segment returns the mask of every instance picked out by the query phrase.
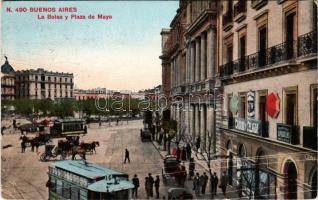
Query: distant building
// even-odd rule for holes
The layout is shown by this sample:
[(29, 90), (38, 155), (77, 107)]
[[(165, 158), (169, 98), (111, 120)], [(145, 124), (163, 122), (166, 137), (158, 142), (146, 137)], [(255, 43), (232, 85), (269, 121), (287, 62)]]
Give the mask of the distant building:
[(123, 173), (119, 172), (96, 165), (92, 163), (89, 163), (83, 160), (65, 160), (61, 161), (56, 161), (53, 166), (49, 167), (48, 175), (49, 177), (48, 183), (47, 183), (49, 195), (49, 199), (121, 199), (130, 199), (131, 197), (132, 190), (135, 186), (130, 182), (128, 180), (128, 175)]
[(75, 89), (74, 92), (74, 99), (77, 100), (84, 100), (93, 99), (97, 99), (99, 96), (104, 98), (107, 97), (109, 96), (107, 95), (112, 95), (113, 93), (113, 91), (110, 91), (105, 88), (93, 88), (95, 89), (90, 89), (86, 90), (82, 89)]
[(40, 99), (44, 99), (49, 98), (53, 100), (55, 99), (68, 98), (73, 98), (73, 84), (74, 86), (73, 79), (74, 77), (72, 73), (67, 73), (53, 72), (45, 70), (41, 68), (35, 69), (37, 70), (32, 69), (19, 71), (16, 71), (16, 97), (19, 98)]
[(7, 57), (5, 57), (6, 59), (5, 63), (1, 66), (1, 100), (14, 100), (15, 96), (15, 72), (13, 68), (9, 63), (7, 59)]

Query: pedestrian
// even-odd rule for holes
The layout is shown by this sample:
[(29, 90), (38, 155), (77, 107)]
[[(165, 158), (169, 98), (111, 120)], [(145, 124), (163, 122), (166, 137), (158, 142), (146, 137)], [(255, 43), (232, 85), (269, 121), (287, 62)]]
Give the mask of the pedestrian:
[(153, 190), (154, 180), (151, 174), (151, 173), (148, 174), (149, 182), (149, 196), (152, 197), (153, 197)]
[(35, 141), (36, 153), (38, 153), (38, 149), (40, 145), (39, 141), (37, 140)]
[(177, 146), (176, 155), (177, 160), (179, 161), (180, 159), (180, 154), (181, 152), (179, 146)]
[(228, 184), (228, 178), (225, 171), (223, 171), (221, 178), (220, 186), (222, 190), (224, 197), (226, 193), (227, 182)]
[(24, 153), (26, 148), (26, 145), (24, 140), (22, 140), (21, 143), (21, 153)]
[(17, 129), (16, 120), (17, 119), (13, 119), (13, 127), (15, 131)]
[(135, 174), (133, 179), (132, 180), (132, 181), (134, 185), (133, 192), (132, 193), (132, 197), (136, 197), (137, 199), (138, 195), (139, 181), (139, 177), (138, 179), (137, 174)]
[(196, 142), (196, 148), (198, 154), (198, 152), (200, 147), (201, 139), (199, 135)]
[(195, 178), (194, 181), (195, 185), (194, 183), (195, 187), (195, 193), (197, 197), (200, 197), (201, 183), (200, 177), (199, 173), (197, 173)]
[(214, 173), (212, 177), (212, 192), (215, 196), (217, 192), (218, 178), (215, 172)]
[(191, 180), (194, 175), (195, 165), (194, 158), (190, 158), (189, 167), (189, 179)]
[(124, 162), (125, 164), (127, 159), (129, 164), (130, 162), (129, 152), (128, 149), (125, 149), (125, 157)]
[(186, 152), (187, 150), (187, 159), (190, 160), (191, 158), (191, 147), (189, 143), (187, 143)]
[(159, 199), (159, 194), (160, 180), (159, 175), (157, 175), (156, 178), (155, 183), (154, 181), (156, 193), (156, 198)]
[(202, 193), (204, 196), (206, 189), (206, 188), (208, 181), (208, 177), (205, 171), (204, 174), (202, 176)]
[(187, 154), (186, 151), (186, 146), (183, 146), (182, 151), (182, 156), (181, 158), (184, 162), (186, 159)]
[(1, 134), (3, 137), (4, 131), (6, 128), (3, 126), (2, 128), (1, 126)]
[(119, 121), (119, 119), (116, 120), (116, 124), (118, 127)]
[(145, 177), (145, 188), (147, 199), (149, 198), (150, 194), (149, 178), (150, 177)]

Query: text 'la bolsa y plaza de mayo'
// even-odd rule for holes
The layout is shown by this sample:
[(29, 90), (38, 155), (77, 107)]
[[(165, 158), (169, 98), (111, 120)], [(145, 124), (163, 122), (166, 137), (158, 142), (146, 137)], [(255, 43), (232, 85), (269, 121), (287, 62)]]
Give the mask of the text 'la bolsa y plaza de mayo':
[[(41, 20), (45, 19), (56, 20), (69, 20), (67, 19), (76, 20), (94, 19), (98, 19), (107, 20), (112, 19), (112, 15), (98, 14), (92, 14), (86, 15), (78, 14), (78, 9), (75, 7), (18, 7), (13, 9), (9, 7), (7, 7), (5, 11), (9, 13), (12, 12), (27, 13), (25, 12), (36, 13), (40, 13), (42, 14), (37, 14), (37, 19)], [(65, 13), (71, 13), (71, 15), (65, 15)], [(43, 13), (47, 13), (47, 15), (43, 15), (42, 13)]]

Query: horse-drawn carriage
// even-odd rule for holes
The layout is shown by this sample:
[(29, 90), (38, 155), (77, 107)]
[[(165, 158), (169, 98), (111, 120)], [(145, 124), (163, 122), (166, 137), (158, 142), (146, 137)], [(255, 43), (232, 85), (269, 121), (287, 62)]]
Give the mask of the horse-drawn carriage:
[(62, 150), (62, 149), (58, 147), (55, 145), (49, 144), (51, 145), (45, 145), (45, 151), (41, 154), (40, 159), (42, 161), (47, 161), (52, 158), (56, 158), (56, 157), (60, 156), (60, 159), (66, 159), (67, 155), (67, 152)]

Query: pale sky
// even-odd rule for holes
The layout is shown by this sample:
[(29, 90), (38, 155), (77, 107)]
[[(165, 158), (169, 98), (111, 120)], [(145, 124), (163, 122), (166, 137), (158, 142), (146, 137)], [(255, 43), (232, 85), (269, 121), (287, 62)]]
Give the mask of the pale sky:
[[(54, 2), (7, 2), (2, 2), (1, 22), (2, 27), (1, 63), (4, 63), (4, 54), (8, 57), (11, 65), (17, 70), (35, 68), (42, 68), (53, 71), (74, 73), (74, 83), (79, 88), (86, 89), (98, 87), (105, 87), (111, 89), (127, 89), (136, 90), (150, 88), (161, 84), (161, 62), (159, 58), (161, 51), (161, 39), (160, 32), (162, 28), (168, 27), (175, 14), (178, 7), (178, 1), (128, 1), (112, 2), (98, 1), (90, 2), (86, 1)], [(112, 20), (37, 20), (38, 14), (47, 16), (48, 13), (20, 12), (14, 10), (19, 7), (26, 7), (29, 11), (31, 7), (77, 7), (77, 15), (95, 15), (99, 14), (112, 15)], [(73, 13), (60, 13), (56, 12), (50, 14), (63, 15), (70, 15)], [(5, 12), (7, 7), (11, 7), (12, 13)]]

